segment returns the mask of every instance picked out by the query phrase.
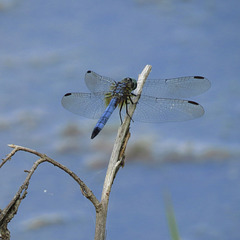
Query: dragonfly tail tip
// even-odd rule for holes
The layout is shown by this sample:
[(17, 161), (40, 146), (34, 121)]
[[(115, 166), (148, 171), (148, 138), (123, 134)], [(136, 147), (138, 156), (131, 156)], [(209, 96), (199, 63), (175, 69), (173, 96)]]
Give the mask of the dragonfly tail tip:
[(101, 130), (99, 127), (95, 127), (92, 133), (91, 138), (92, 140), (94, 138), (98, 135)]

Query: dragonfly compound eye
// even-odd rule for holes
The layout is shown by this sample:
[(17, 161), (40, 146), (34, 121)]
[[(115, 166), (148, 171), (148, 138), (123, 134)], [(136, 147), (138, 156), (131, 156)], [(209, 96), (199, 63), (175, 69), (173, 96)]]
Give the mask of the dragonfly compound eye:
[(125, 79), (131, 84), (131, 89), (134, 90), (136, 89), (137, 85), (137, 84), (136, 80), (128, 77), (128, 78)]
[(131, 83), (132, 81), (131, 86), (132, 90), (135, 90), (137, 87), (137, 81), (135, 79), (131, 79)]

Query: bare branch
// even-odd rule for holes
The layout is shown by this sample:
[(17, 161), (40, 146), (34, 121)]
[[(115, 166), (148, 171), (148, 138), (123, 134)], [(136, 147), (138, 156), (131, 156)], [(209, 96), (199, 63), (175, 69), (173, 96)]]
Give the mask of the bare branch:
[(74, 172), (70, 170), (65, 166), (47, 156), (47, 155), (40, 153), (35, 150), (30, 149), (25, 147), (20, 146), (11, 144), (9, 144), (10, 147), (13, 148), (12, 152), (9, 154), (7, 156), (3, 161), (4, 162), (11, 159), (12, 156), (18, 151), (23, 151), (31, 153), (39, 157), (40, 157), (40, 159), (34, 163), (34, 164), (27, 177), (25, 181), (28, 180), (29, 183), (29, 181), (34, 171), (35, 171), (39, 164), (43, 163), (44, 162), (48, 162), (57, 167), (61, 169), (71, 176), (80, 186), (81, 191), (83, 195), (87, 198), (94, 204), (95, 208), (97, 208), (99, 204), (99, 202), (95, 196), (92, 192), (87, 186)]
[(126, 115), (123, 123), (120, 127), (114, 144), (112, 154), (109, 163), (104, 183), (103, 188), (102, 194), (101, 201), (102, 206), (101, 211), (97, 212), (96, 219), (95, 240), (104, 240), (105, 236), (105, 231), (107, 214), (108, 204), (111, 189), (114, 179), (119, 168), (123, 163), (125, 151), (128, 140), (130, 137), (129, 129), (131, 118), (135, 110), (137, 103), (140, 98), (143, 86), (151, 70), (151, 65), (146, 65), (144, 69), (140, 75), (139, 74), (137, 90), (135, 91), (136, 97), (134, 100), (135, 104), (130, 104), (128, 111), (129, 115)]
[(11, 201), (0, 213), (0, 230), (2, 239), (10, 239), (10, 233), (7, 228), (7, 225), (16, 214), (21, 202), (25, 197), (27, 195), (27, 191), (30, 180), (33, 174), (39, 165), (44, 162), (48, 162), (64, 171), (69, 175), (79, 184), (82, 194), (88, 199), (92, 202), (97, 212), (100, 207), (101, 207), (99, 202), (93, 193), (87, 186), (75, 173), (70, 170), (65, 166), (50, 158), (46, 155), (38, 152), (34, 150), (20, 146), (10, 144), (9, 146), (13, 149), (2, 162), (0, 168), (8, 161), (9, 161), (14, 154), (19, 151), (23, 151), (28, 152), (40, 157), (33, 165), (31, 169), (29, 170), (26, 178), (24, 182), (20, 187), (18, 191), (15, 195)]

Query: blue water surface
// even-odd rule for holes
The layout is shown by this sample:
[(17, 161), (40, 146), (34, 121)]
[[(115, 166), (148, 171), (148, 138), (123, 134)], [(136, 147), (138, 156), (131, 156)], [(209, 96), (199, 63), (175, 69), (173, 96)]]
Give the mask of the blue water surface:
[[(96, 121), (83, 118), (65, 111), (61, 105), (61, 98), (65, 93), (73, 91), (88, 92), (84, 82), (85, 72), (90, 69), (98, 73), (118, 80), (127, 76), (136, 78), (147, 63), (153, 66), (149, 78), (168, 78), (192, 75), (203, 75), (211, 81), (212, 87), (208, 92), (191, 99), (204, 105), (205, 114), (202, 118), (186, 122), (161, 124), (131, 123), (131, 133), (125, 167), (120, 170), (114, 183), (110, 199), (107, 227), (107, 239), (170, 239), (165, 212), (163, 196), (166, 192), (171, 195), (181, 239), (239, 239), (240, 200), (239, 183), (240, 172), (239, 155), (240, 83), (239, 79), (240, 45), (240, 2), (235, 0), (229, 2), (212, 0), (192, 1), (175, 0), (163, 1), (126, 0), (117, 2), (109, 1), (94, 1), (52, 0), (45, 2), (38, 0), (0, 0), (0, 152), (3, 159), (10, 150), (7, 144), (12, 143), (32, 148), (44, 153), (65, 165), (81, 177), (100, 199), (107, 163), (120, 122), (110, 121), (96, 139), (91, 140), (90, 136)], [(66, 175), (48, 164), (43, 164), (33, 177), (28, 192), (16, 216), (9, 225), (13, 239), (94, 239), (95, 214), (93, 206), (82, 196), (78, 186)], [(5, 207), (26, 177), (25, 169), (29, 169), (37, 158), (27, 153), (17, 153), (9, 163), (0, 170), (0, 209)]]

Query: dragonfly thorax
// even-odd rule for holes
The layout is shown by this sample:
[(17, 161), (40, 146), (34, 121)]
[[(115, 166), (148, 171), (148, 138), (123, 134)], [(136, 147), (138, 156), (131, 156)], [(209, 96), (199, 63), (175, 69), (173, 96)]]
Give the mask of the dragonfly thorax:
[(122, 102), (127, 102), (132, 94), (132, 91), (136, 89), (137, 85), (137, 81), (134, 79), (127, 77), (129, 78), (124, 78), (124, 79), (118, 82), (115, 82), (111, 87), (109, 92), (105, 94), (105, 102), (106, 106), (108, 106), (112, 98), (116, 98), (117, 99), (116, 104), (117, 105)]

